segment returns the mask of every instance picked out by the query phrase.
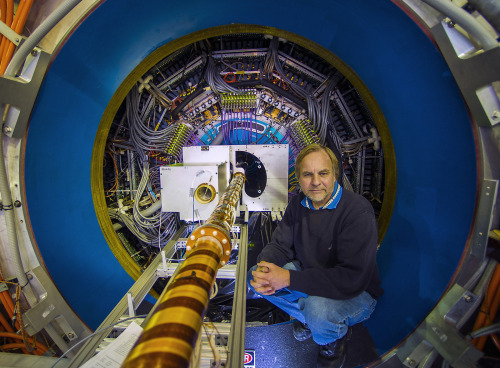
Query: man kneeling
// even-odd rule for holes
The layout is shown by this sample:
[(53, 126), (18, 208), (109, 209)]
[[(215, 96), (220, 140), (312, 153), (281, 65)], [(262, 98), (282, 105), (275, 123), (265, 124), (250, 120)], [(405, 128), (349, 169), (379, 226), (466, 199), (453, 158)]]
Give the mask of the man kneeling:
[(283, 217), (273, 234), (270, 243), (266, 245), (257, 258), (258, 264), (251, 268), (248, 277), (250, 288), (296, 319), (293, 328), (294, 337), (301, 342), (311, 337), (320, 346), (317, 367), (341, 367), (345, 360), (345, 343), (350, 337), (351, 331), (350, 327), (369, 318), (374, 310), (377, 300), (383, 293), (376, 261), (377, 241), (377, 224), (372, 206), (364, 197), (342, 188), (338, 182), (339, 171), (337, 158), (329, 148), (318, 144), (312, 144), (303, 149), (296, 158), (295, 170), (302, 192), (290, 201)]

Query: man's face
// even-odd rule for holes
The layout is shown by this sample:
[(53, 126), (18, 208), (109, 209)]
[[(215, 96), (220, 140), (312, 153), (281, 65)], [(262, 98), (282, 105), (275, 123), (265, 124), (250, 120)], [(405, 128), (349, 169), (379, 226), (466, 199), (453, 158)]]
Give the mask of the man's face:
[(299, 183), (305, 195), (311, 199), (313, 206), (317, 209), (327, 203), (331, 196), (332, 195), (335, 183), (335, 179), (332, 167), (332, 163), (328, 155), (323, 151), (316, 151), (310, 153), (303, 158), (301, 165), (301, 169)]

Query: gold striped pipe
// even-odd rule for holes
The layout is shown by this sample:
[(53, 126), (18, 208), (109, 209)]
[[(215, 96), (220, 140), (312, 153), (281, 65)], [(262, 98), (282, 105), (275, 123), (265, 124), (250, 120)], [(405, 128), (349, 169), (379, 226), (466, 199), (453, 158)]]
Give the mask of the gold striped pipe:
[(240, 197), (244, 182), (244, 174), (236, 173), (233, 179), (206, 223), (197, 229), (189, 236), (186, 248), (188, 252), (186, 257), (175, 277), (163, 292), (158, 303), (141, 335), (121, 367), (128, 368), (148, 368), (152, 367), (163, 368), (187, 368), (200, 331), (211, 291), (215, 281), (218, 268), (227, 263), (231, 252), (230, 231), (235, 219), (235, 211)]

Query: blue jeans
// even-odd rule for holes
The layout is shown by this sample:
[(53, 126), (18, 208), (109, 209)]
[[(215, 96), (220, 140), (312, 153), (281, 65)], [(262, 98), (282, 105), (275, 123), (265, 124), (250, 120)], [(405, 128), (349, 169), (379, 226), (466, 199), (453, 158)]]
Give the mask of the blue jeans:
[[(253, 266), (249, 271), (247, 279), (250, 289), (301, 322), (306, 324), (312, 333), (313, 340), (320, 345), (325, 345), (343, 337), (348, 332), (348, 327), (364, 321), (368, 319), (374, 310), (376, 305), (376, 300), (366, 291), (354, 298), (346, 300), (337, 300), (316, 296), (310, 296), (304, 293), (286, 288), (280, 289), (272, 295), (263, 295), (256, 292), (249, 282), (254, 279), (251, 272), (256, 270), (257, 266)], [(301, 271), (299, 262), (294, 261), (284, 265), (284, 269)]]

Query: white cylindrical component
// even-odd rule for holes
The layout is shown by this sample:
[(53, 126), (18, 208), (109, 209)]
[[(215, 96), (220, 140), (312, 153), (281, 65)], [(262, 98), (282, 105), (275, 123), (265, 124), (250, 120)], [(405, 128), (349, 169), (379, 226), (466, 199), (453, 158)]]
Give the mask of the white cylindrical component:
[(481, 14), (493, 27), (496, 31), (500, 33), (500, 2), (497, 0), (469, 0), (469, 3), (481, 13)]
[(371, 128), (370, 131), (372, 134), (372, 138), (368, 139), (370, 143), (370, 139), (374, 145), (374, 149), (375, 151), (379, 151), (380, 149), (380, 138), (376, 129), (375, 128)]

